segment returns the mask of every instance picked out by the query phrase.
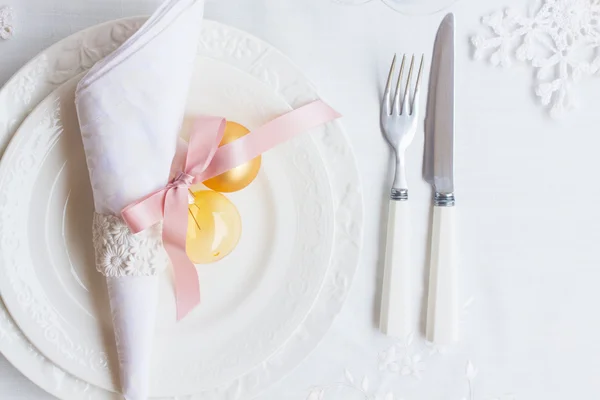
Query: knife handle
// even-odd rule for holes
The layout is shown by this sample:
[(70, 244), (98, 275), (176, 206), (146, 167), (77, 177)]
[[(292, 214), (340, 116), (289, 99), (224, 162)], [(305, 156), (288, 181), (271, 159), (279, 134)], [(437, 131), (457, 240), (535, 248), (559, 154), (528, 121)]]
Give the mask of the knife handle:
[(429, 287), (426, 332), (426, 339), (438, 345), (450, 345), (458, 341), (458, 316), (457, 269), (455, 253), (455, 206), (435, 206), (433, 212), (433, 221), (431, 242)]
[(390, 200), (389, 209), (384, 270), (380, 320), (380, 330), (387, 335), (402, 338), (406, 337), (411, 331), (410, 326), (410, 279), (411, 273), (409, 204), (407, 200)]

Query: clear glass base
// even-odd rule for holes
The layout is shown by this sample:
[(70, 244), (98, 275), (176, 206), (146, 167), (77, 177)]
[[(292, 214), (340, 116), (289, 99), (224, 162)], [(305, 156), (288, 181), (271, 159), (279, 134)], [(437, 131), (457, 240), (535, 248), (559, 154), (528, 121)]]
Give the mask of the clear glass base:
[(335, 2), (343, 4), (356, 5), (358, 5), (370, 2), (371, 0), (332, 0)]
[(349, 384), (344, 384), (340, 383), (329, 386), (316, 389), (309, 395), (308, 400), (369, 400), (371, 398), (359, 388)]
[(391, 8), (401, 13), (409, 15), (430, 15), (445, 10), (459, 0), (381, 0)]

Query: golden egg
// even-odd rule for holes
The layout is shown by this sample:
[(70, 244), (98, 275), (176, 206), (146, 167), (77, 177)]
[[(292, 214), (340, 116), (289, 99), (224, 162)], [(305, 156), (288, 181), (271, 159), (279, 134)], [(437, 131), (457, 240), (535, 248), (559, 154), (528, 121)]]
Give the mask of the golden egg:
[[(241, 190), (250, 184), (256, 177), (259, 171), (261, 164), (261, 155), (250, 161), (237, 167), (233, 168), (222, 174), (203, 182), (205, 186), (219, 192), (233, 192)], [(223, 138), (218, 146), (222, 146), (246, 135), (250, 130), (235, 122), (227, 121), (226, 124)]]
[(189, 205), (187, 238), (186, 243), (186, 252), (191, 261), (196, 264), (205, 264), (218, 261), (232, 252), (238, 243), (241, 235), (241, 217), (235, 205), (223, 195), (217, 192), (209, 190), (202, 190), (193, 193), (194, 203)]

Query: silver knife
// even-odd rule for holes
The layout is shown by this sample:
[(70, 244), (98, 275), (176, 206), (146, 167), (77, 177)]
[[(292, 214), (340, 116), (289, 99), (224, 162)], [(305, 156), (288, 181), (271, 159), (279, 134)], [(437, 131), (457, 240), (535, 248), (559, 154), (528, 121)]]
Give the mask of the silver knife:
[(453, 14), (447, 14), (440, 24), (435, 41), (431, 68), (425, 124), (425, 150), (423, 170), (424, 179), (433, 186), (434, 191), (430, 257), (430, 271), (426, 331), (426, 338), (437, 345), (448, 345), (458, 341), (458, 321), (457, 268), (455, 254), (455, 231), (454, 222), (455, 215), (454, 176), (454, 114), (455, 84), (454, 74), (455, 34), (455, 22)]

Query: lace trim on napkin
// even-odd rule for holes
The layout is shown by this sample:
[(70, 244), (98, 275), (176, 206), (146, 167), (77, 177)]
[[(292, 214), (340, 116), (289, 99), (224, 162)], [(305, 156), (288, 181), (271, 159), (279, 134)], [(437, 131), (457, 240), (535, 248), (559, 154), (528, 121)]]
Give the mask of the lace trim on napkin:
[(13, 24), (14, 20), (14, 11), (11, 7), (5, 6), (0, 8), (0, 39), (11, 39), (14, 33), (14, 28)]
[(162, 243), (161, 224), (157, 224), (150, 228), (137, 234), (132, 234), (125, 222), (120, 217), (95, 213), (93, 221), (93, 239), (95, 251), (96, 268), (99, 272), (108, 277), (135, 276), (149, 276), (156, 275), (168, 265), (169, 260)]

